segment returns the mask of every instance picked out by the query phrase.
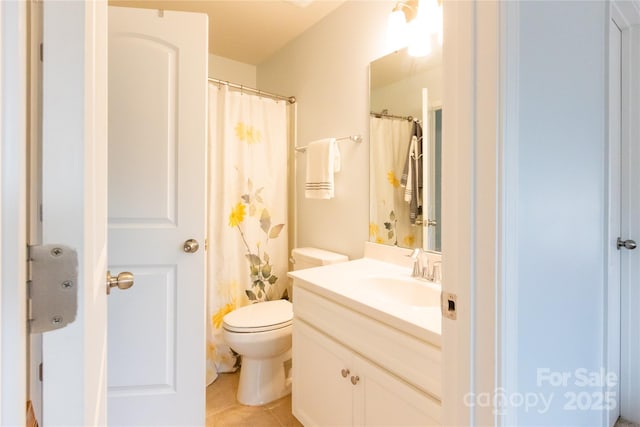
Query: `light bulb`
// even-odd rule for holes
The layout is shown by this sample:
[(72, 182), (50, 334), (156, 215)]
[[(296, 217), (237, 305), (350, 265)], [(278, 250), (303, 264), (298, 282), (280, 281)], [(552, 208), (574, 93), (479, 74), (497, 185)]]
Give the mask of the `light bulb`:
[(430, 35), (428, 31), (421, 30), (419, 31), (414, 31), (411, 37), (410, 41), (408, 45), (408, 54), (413, 57), (421, 57), (428, 56), (431, 52), (431, 39)]
[(415, 19), (410, 24), (409, 35), (408, 54), (415, 57), (428, 56), (431, 52), (431, 31), (430, 20), (432, 19), (430, 16), (431, 11), (429, 7), (422, 7), (418, 9), (418, 13)]
[(396, 10), (389, 15), (387, 27), (387, 44), (389, 49), (396, 50), (401, 48), (407, 45), (408, 33), (408, 25), (406, 22), (405, 14), (400, 10)]

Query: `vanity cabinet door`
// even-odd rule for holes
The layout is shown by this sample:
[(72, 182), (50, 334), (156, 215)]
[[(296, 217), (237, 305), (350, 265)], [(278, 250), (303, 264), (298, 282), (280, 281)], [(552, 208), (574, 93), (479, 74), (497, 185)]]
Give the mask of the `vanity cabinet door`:
[(294, 319), (293, 328), (293, 343), (292, 364), (293, 374), (292, 407), (294, 416), (307, 427), (316, 426), (349, 426), (353, 424), (353, 386), (350, 381), (350, 363), (353, 354), (347, 349), (299, 319)]
[(359, 377), (354, 389), (354, 424), (365, 426), (440, 426), (441, 412), (440, 402), (419, 391), (407, 384), (407, 383), (368, 361), (354, 354), (354, 369)]

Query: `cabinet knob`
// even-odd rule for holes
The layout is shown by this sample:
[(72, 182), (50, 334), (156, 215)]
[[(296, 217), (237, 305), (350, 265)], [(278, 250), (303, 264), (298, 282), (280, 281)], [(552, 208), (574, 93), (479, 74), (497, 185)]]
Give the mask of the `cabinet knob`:
[(345, 378), (349, 375), (350, 371), (347, 369), (342, 369), (341, 372), (342, 377)]
[(359, 376), (351, 376), (351, 382), (354, 386), (355, 385), (359, 382)]

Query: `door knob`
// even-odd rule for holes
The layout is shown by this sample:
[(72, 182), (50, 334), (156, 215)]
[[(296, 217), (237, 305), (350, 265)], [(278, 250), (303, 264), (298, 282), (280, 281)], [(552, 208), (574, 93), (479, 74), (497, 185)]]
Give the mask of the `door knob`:
[(128, 289), (134, 285), (134, 275), (129, 272), (121, 272), (116, 276), (112, 276), (108, 270), (106, 276), (106, 288), (108, 296), (112, 287), (117, 287), (122, 290)]
[(342, 369), (341, 372), (342, 377), (345, 378), (349, 375), (350, 371), (347, 369)]
[(620, 249), (624, 247), (626, 249), (631, 250), (636, 249), (637, 245), (635, 241), (630, 239), (626, 240), (623, 240), (619, 237), (617, 240), (617, 249)]
[(194, 253), (198, 251), (199, 247), (199, 243), (194, 239), (189, 239), (184, 242), (183, 250), (187, 253)]
[(350, 379), (352, 384), (355, 385), (359, 382), (360, 379), (359, 376), (351, 376), (351, 378)]

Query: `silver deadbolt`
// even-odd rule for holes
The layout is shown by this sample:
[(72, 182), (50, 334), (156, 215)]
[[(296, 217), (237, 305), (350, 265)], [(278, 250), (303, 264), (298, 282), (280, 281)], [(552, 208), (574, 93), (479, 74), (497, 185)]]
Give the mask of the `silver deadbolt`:
[(626, 240), (623, 240), (619, 237), (617, 240), (617, 249), (625, 248), (626, 249), (631, 250), (636, 249), (637, 245), (635, 241), (630, 239)]
[(194, 253), (198, 251), (199, 247), (199, 243), (194, 239), (189, 239), (184, 242), (183, 250), (187, 253)]
[(107, 294), (109, 295), (112, 287), (118, 287), (118, 289), (125, 290), (131, 288), (134, 284), (134, 275), (129, 272), (121, 272), (116, 276), (112, 276), (108, 270), (106, 277), (107, 284)]

